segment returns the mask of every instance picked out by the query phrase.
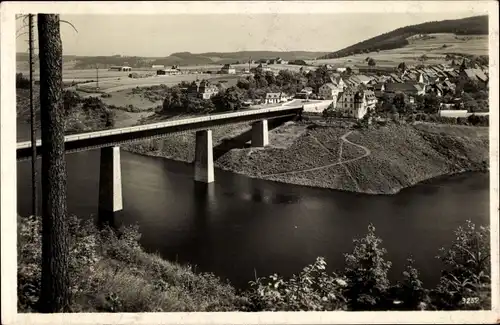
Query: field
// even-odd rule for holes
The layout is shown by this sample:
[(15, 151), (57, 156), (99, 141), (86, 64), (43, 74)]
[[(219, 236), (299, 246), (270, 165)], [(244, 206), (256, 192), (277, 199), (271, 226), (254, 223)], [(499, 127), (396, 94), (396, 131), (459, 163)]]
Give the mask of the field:
[(465, 35), (457, 36), (453, 34), (429, 34), (433, 38), (417, 39), (410, 40), (410, 44), (402, 48), (359, 54), (340, 58), (332, 59), (310, 61), (311, 64), (318, 65), (326, 64), (341, 65), (349, 64), (350, 65), (366, 65), (365, 58), (370, 57), (376, 61), (377, 65), (384, 66), (396, 66), (403, 61), (408, 64), (414, 65), (421, 64), (418, 58), (424, 54), (429, 58), (424, 64), (434, 64), (445, 63), (445, 55), (448, 53), (459, 53), (469, 55), (488, 55), (488, 35), (473, 35), (469, 36)]
[[(218, 82), (218, 81), (225, 82), (230, 86), (235, 85), (240, 75), (228, 75), (206, 74), (186, 74), (170, 76), (155, 76), (144, 78), (129, 78), (128, 75), (131, 72), (122, 72), (122, 77), (111, 77), (117, 72), (111, 71), (107, 71), (102, 77), (100, 72), (99, 75), (99, 86), (100, 90), (106, 93), (109, 93), (137, 87), (145, 87), (164, 84), (168, 86), (173, 86), (183, 81), (190, 82), (197, 80), (208, 79)], [(92, 80), (92, 82), (78, 84), (78, 89), (94, 89), (96, 85), (95, 80), (95, 70), (93, 76), (91, 76), (91, 70), (77, 70), (73, 71), (69, 70), (64, 72), (63, 79), (66, 82), (73, 80)]]

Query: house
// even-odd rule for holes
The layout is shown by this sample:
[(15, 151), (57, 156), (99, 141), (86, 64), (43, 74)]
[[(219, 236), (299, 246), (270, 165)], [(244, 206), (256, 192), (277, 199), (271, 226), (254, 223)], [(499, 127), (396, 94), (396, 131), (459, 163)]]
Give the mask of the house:
[(269, 67), (265, 66), (261, 63), (257, 66), (258, 67), (252, 68), (249, 70), (254, 73), (258, 70), (261, 70), (263, 72), (271, 72), (271, 69)]
[(282, 102), (286, 102), (288, 100), (288, 96), (286, 94), (282, 93), (266, 93), (265, 102), (265, 104), (277, 104)]
[(109, 71), (131, 71), (132, 68), (128, 66), (111, 66), (109, 69)]
[(364, 84), (365, 85), (366, 85), (374, 78), (361, 74), (357, 75), (354, 77), (356, 78), (360, 81), (359, 82)]
[(379, 98), (381, 98), (382, 97), (384, 92), (385, 92), (385, 84), (383, 83), (377, 83), (373, 85), (372, 88), (376, 97)]
[(308, 99), (309, 97), (313, 92), (312, 88), (310, 87), (305, 87), (299, 92), (295, 94), (295, 98), (300, 99)]
[(385, 92), (390, 94), (403, 93), (408, 94), (406, 95), (413, 96), (424, 95), (425, 93), (425, 85), (414, 82), (405, 82), (403, 83), (387, 83), (385, 86)]
[(359, 119), (363, 118), (369, 110), (375, 109), (376, 104), (377, 100), (373, 91), (369, 90), (360, 90), (349, 88), (347, 88), (339, 95), (336, 106), (336, 109), (344, 115), (344, 116)]
[(443, 88), (445, 92), (448, 92), (455, 93), (456, 87), (456, 85), (448, 80), (446, 80), (442, 82)]
[(459, 74), (454, 70), (449, 70), (451, 71), (446, 71), (446, 73), (449, 77), (450, 78), (458, 78)]
[(318, 93), (319, 97), (323, 98), (324, 99), (332, 99), (336, 101), (338, 95), (343, 89), (343, 87), (341, 88), (337, 85), (331, 82), (325, 84), (320, 87), (319, 88)]
[(221, 73), (224, 74), (235, 74), (236, 72), (235, 68), (231, 67), (231, 65), (229, 64), (225, 64), (221, 69)]
[(200, 81), (202, 82), (193, 82), (188, 88), (188, 94), (191, 96), (203, 99), (209, 99), (215, 95), (219, 92), (219, 90), (217, 86), (212, 84), (205, 80)]
[(444, 93), (444, 91), (441, 85), (437, 83), (433, 84), (427, 86), (426, 92), (429, 94), (434, 94), (438, 97), (442, 97)]
[(161, 70), (157, 70), (157, 75), (177, 75), (181, 73), (178, 69), (159, 69)]
[(397, 74), (393, 73), (392, 73), (389, 75), (390, 77), (393, 81), (393, 82), (400, 83), (402, 82), (402, 80)]
[(163, 65), (152, 65), (152, 67), (150, 68), (157, 70), (163, 69), (166, 67)]
[(487, 86), (488, 81), (488, 78), (481, 69), (477, 69), (475, 68), (473, 69), (465, 69), (460, 72), (460, 76), (464, 77), (472, 81), (475, 81)]
[(344, 81), (340, 75), (335, 75), (330, 77), (330, 81), (339, 88), (340, 88), (341, 92), (344, 89), (345, 85)]
[(313, 89), (310, 87), (306, 87), (302, 89), (301, 92), (303, 92), (307, 94), (307, 95), (311, 95), (313, 93)]

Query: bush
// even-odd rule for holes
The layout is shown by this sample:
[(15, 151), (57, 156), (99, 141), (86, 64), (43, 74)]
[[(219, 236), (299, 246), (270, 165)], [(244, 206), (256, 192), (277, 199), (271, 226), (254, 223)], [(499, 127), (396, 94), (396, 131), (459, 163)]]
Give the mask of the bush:
[(349, 254), (345, 254), (346, 265), (345, 274), (348, 283), (345, 294), (349, 304), (350, 309), (355, 311), (364, 310), (380, 310), (387, 309), (388, 304), (387, 297), (389, 286), (388, 272), (391, 266), (391, 262), (385, 260), (384, 255), (388, 252), (381, 245), (382, 241), (375, 233), (375, 228), (371, 223), (368, 227), (368, 234), (363, 238), (353, 240), (354, 244), (353, 252)]
[(423, 287), (423, 283), (419, 278), (419, 272), (414, 266), (414, 260), (408, 257), (406, 266), (403, 272), (403, 280), (400, 282), (393, 288), (394, 302), (397, 310), (422, 310), (426, 309), (430, 303), (429, 291)]
[[(19, 310), (28, 311), (35, 311), (40, 291), (41, 263), (41, 217), (27, 217), (23, 218), (19, 217), (18, 224), (18, 306)], [(101, 257), (98, 253), (98, 247), (100, 247), (100, 239), (95, 234), (97, 230), (91, 223), (85, 223), (81, 221), (76, 217), (71, 215), (67, 217), (69, 228), (72, 235), (69, 243), (70, 247), (69, 268), (72, 294), (77, 295), (82, 293), (89, 279), (86, 275), (94, 271), (97, 264)]]
[(16, 88), (21, 89), (29, 89), (30, 87), (30, 81), (29, 79), (24, 77), (22, 73), (16, 73)]
[(443, 310), (470, 309), (476, 310), (479, 309), (491, 309), (491, 285), (489, 230), (486, 226), (477, 228), (471, 221), (467, 221), (465, 225), (459, 227), (455, 232), (456, 238), (449, 248), (441, 248), (438, 257), (444, 264), (444, 268), (438, 287), (433, 291), (435, 308)]
[(316, 261), (311, 265), (305, 267), (303, 271), (288, 280), (282, 278), (276, 274), (266, 277), (258, 278), (255, 282), (251, 282), (251, 288), (249, 294), (250, 301), (254, 310), (263, 311), (322, 311), (345, 310), (347, 306), (346, 299), (343, 295), (343, 290), (347, 284), (345, 278), (339, 276), (334, 273), (329, 274), (326, 270), (327, 264), (323, 257), (318, 257)]
[[(235, 289), (221, 281), (213, 275), (204, 273), (195, 274), (189, 266), (182, 266), (163, 260), (156, 255), (145, 253), (138, 242), (140, 235), (136, 226), (125, 227), (115, 230), (108, 227), (99, 230), (90, 219), (83, 221), (73, 216), (68, 216), (70, 235), (70, 254), (69, 258), (72, 301), (71, 306), (73, 312), (143, 312), (166, 311), (218, 311), (245, 310), (248, 300), (236, 294)], [(40, 288), (41, 264), (41, 218), (37, 217), (18, 218), (18, 308), (20, 312), (35, 312)]]

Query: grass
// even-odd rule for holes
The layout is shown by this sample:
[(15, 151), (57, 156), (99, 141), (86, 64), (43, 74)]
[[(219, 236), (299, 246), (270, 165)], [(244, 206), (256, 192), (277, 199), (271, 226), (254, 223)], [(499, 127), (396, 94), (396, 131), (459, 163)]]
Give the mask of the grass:
[[(96, 228), (91, 220), (83, 221), (72, 215), (68, 220), (70, 227), (70, 280), (73, 299), (71, 307), (73, 312), (104, 312), (205, 311), (218, 311), (239, 310), (243, 308), (246, 300), (237, 294), (233, 287), (208, 273), (197, 273), (189, 266), (184, 266), (161, 259), (157, 254), (146, 253), (138, 243), (139, 235), (135, 226), (122, 228), (116, 233), (107, 228), (101, 231)], [(35, 310), (39, 292), (41, 249), (41, 219), (34, 217), (18, 217), (18, 297), (18, 309), (23, 312), (31, 312)]]

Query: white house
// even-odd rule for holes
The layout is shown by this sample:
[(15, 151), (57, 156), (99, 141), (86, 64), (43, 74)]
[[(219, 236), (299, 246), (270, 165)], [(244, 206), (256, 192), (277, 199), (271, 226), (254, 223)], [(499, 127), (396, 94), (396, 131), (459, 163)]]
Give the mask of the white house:
[(347, 117), (352, 117), (358, 119), (362, 119), (366, 114), (370, 110), (374, 110), (377, 100), (373, 91), (369, 90), (356, 90), (349, 88), (343, 91), (339, 96), (337, 102), (336, 108), (340, 112)]
[(286, 94), (282, 93), (266, 93), (265, 102), (265, 104), (277, 104), (282, 102), (286, 102), (289, 98)]
[(111, 71), (131, 71), (132, 69), (131, 67), (127, 66), (112, 66), (108, 69)]
[(231, 67), (231, 65), (229, 64), (225, 64), (221, 69), (221, 73), (226, 74), (235, 74), (236, 72), (235, 68)]

